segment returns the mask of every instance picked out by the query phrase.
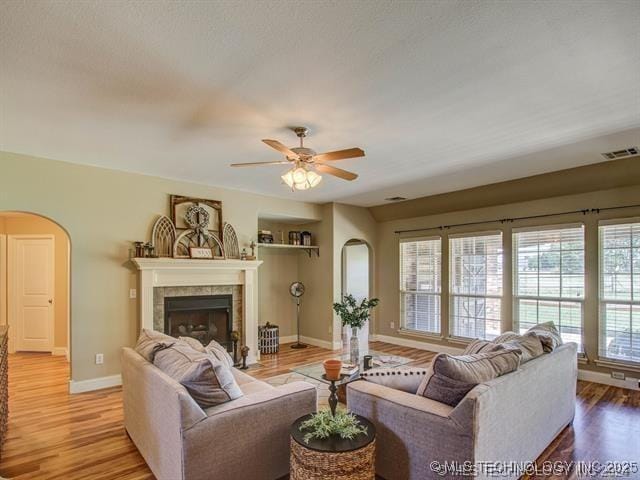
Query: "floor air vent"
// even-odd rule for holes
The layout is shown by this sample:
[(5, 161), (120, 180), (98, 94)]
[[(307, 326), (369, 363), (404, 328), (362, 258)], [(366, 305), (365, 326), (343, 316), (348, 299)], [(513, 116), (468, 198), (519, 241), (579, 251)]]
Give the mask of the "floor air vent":
[(602, 156), (607, 159), (610, 160), (625, 158), (637, 155), (640, 153), (638, 147), (631, 147), (624, 149), (610, 152), (602, 153)]

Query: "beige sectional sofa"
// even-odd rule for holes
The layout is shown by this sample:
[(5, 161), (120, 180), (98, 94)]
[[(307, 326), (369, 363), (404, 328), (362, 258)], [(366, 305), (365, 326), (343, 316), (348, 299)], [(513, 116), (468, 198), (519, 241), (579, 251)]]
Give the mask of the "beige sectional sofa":
[(295, 419), (316, 410), (317, 394), (314, 386), (303, 381), (287, 384), (276, 388), (234, 369), (233, 374), (244, 395), (237, 399), (204, 410), (195, 402), (182, 385), (171, 378), (130, 348), (124, 348), (122, 354), (122, 369), (125, 428), (154, 474), (160, 480), (234, 480), (275, 480), (289, 472), (289, 429)]
[[(521, 462), (533, 462), (565, 427), (572, 422), (575, 410), (577, 369), (576, 344), (568, 343), (523, 365), (513, 372), (476, 386), (455, 408), (421, 396), (365, 381), (351, 382), (347, 388), (347, 403), (350, 410), (371, 420), (377, 427), (376, 473), (387, 480), (419, 480), (437, 478), (474, 478), (468, 475), (457, 475), (453, 472), (438, 472), (446, 462), (455, 462), (464, 468), (464, 462), (478, 473), (477, 478), (495, 478), (496, 474), (488, 475), (486, 470), (490, 468), (511, 469), (513, 473), (499, 478), (519, 478), (517, 471)], [(422, 379), (416, 375), (415, 392)]]

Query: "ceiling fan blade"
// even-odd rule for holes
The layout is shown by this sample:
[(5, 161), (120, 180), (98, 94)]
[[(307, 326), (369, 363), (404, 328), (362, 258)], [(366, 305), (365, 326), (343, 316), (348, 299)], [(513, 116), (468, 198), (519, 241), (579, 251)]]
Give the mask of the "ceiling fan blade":
[(241, 167), (256, 166), (277, 165), (285, 164), (289, 164), (292, 162), (285, 160), (281, 161), (263, 162), (262, 162), (240, 163), (230, 164), (231, 167)]
[(314, 161), (320, 162), (329, 161), (333, 161), (345, 159), (361, 157), (365, 156), (365, 152), (359, 148), (352, 148), (348, 149), (318, 154), (313, 157)]
[(268, 139), (261, 140), (266, 144), (275, 149), (279, 151), (285, 155), (289, 158), (297, 159), (298, 155), (280, 142), (276, 140)]
[(355, 180), (358, 176), (357, 174), (341, 169), (327, 165), (321, 164), (315, 164), (315, 168), (319, 171), (325, 173), (338, 177), (342, 179), (350, 181)]

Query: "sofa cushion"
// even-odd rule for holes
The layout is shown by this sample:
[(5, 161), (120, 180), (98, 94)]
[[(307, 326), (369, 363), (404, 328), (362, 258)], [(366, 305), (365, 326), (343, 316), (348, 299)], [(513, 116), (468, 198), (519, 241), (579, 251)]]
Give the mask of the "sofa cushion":
[(363, 380), (410, 393), (415, 393), (417, 388), (421, 383), (427, 372), (427, 368), (377, 368), (361, 372), (360, 375)]
[(228, 351), (224, 347), (214, 340), (210, 340), (212, 341), (204, 348), (207, 352), (215, 356), (215, 357), (229, 368), (234, 368), (234, 362), (231, 356)]
[(485, 382), (516, 370), (519, 366), (521, 351), (512, 349), (503, 349), (492, 352), (457, 356), (445, 354), (439, 354), (434, 358), (422, 383), (418, 389), (417, 394), (446, 404), (454, 407), (463, 399), (466, 394), (478, 384)]
[(544, 352), (549, 353), (559, 346), (563, 344), (562, 338), (553, 321), (548, 322), (535, 325), (529, 329), (526, 333), (534, 332), (540, 340), (543, 346)]
[(153, 364), (153, 358), (160, 345), (164, 347), (181, 342), (177, 339), (157, 331), (146, 329), (142, 329), (134, 350), (149, 362)]
[(200, 341), (195, 338), (191, 337), (185, 337), (181, 336), (177, 339), (184, 343), (188, 345), (193, 349), (197, 351), (202, 353), (206, 353), (206, 351), (204, 346)]
[(154, 364), (166, 374), (184, 386), (195, 401), (203, 408), (214, 406), (240, 397), (244, 394), (237, 384), (232, 373), (225, 365), (210, 354), (199, 352), (184, 344), (177, 343), (159, 350), (155, 355)]
[(463, 353), (463, 355), (476, 354), (481, 353), (485, 353), (503, 349), (500, 343), (492, 341), (480, 339), (476, 339), (468, 344)]
[(191, 346), (195, 350), (204, 353), (208, 353), (214, 355), (215, 357), (229, 368), (234, 368), (234, 363), (232, 358), (226, 349), (215, 340), (211, 340), (208, 345), (204, 346), (201, 342), (196, 339), (189, 337), (179, 337), (179, 340), (183, 341)]
[(240, 387), (244, 395), (250, 395), (256, 393), (261, 393), (269, 391), (274, 389), (275, 387), (265, 382), (258, 380), (254, 380), (254, 381), (241, 384)]
[(523, 364), (544, 354), (544, 350), (541, 340), (535, 332), (528, 332), (523, 335), (520, 335), (514, 332), (507, 331), (492, 341), (496, 344), (504, 346), (506, 348), (518, 349), (522, 351), (521, 364)]

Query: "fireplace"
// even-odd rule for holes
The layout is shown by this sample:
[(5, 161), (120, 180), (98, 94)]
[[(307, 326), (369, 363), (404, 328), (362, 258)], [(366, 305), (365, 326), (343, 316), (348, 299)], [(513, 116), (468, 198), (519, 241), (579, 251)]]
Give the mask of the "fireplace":
[(233, 325), (232, 295), (205, 295), (203, 296), (180, 296), (164, 298), (164, 330), (166, 334), (175, 337), (191, 337), (200, 341), (203, 345), (207, 345), (211, 340), (215, 340), (222, 345), (226, 347), (228, 351), (232, 351), (231, 333)]

